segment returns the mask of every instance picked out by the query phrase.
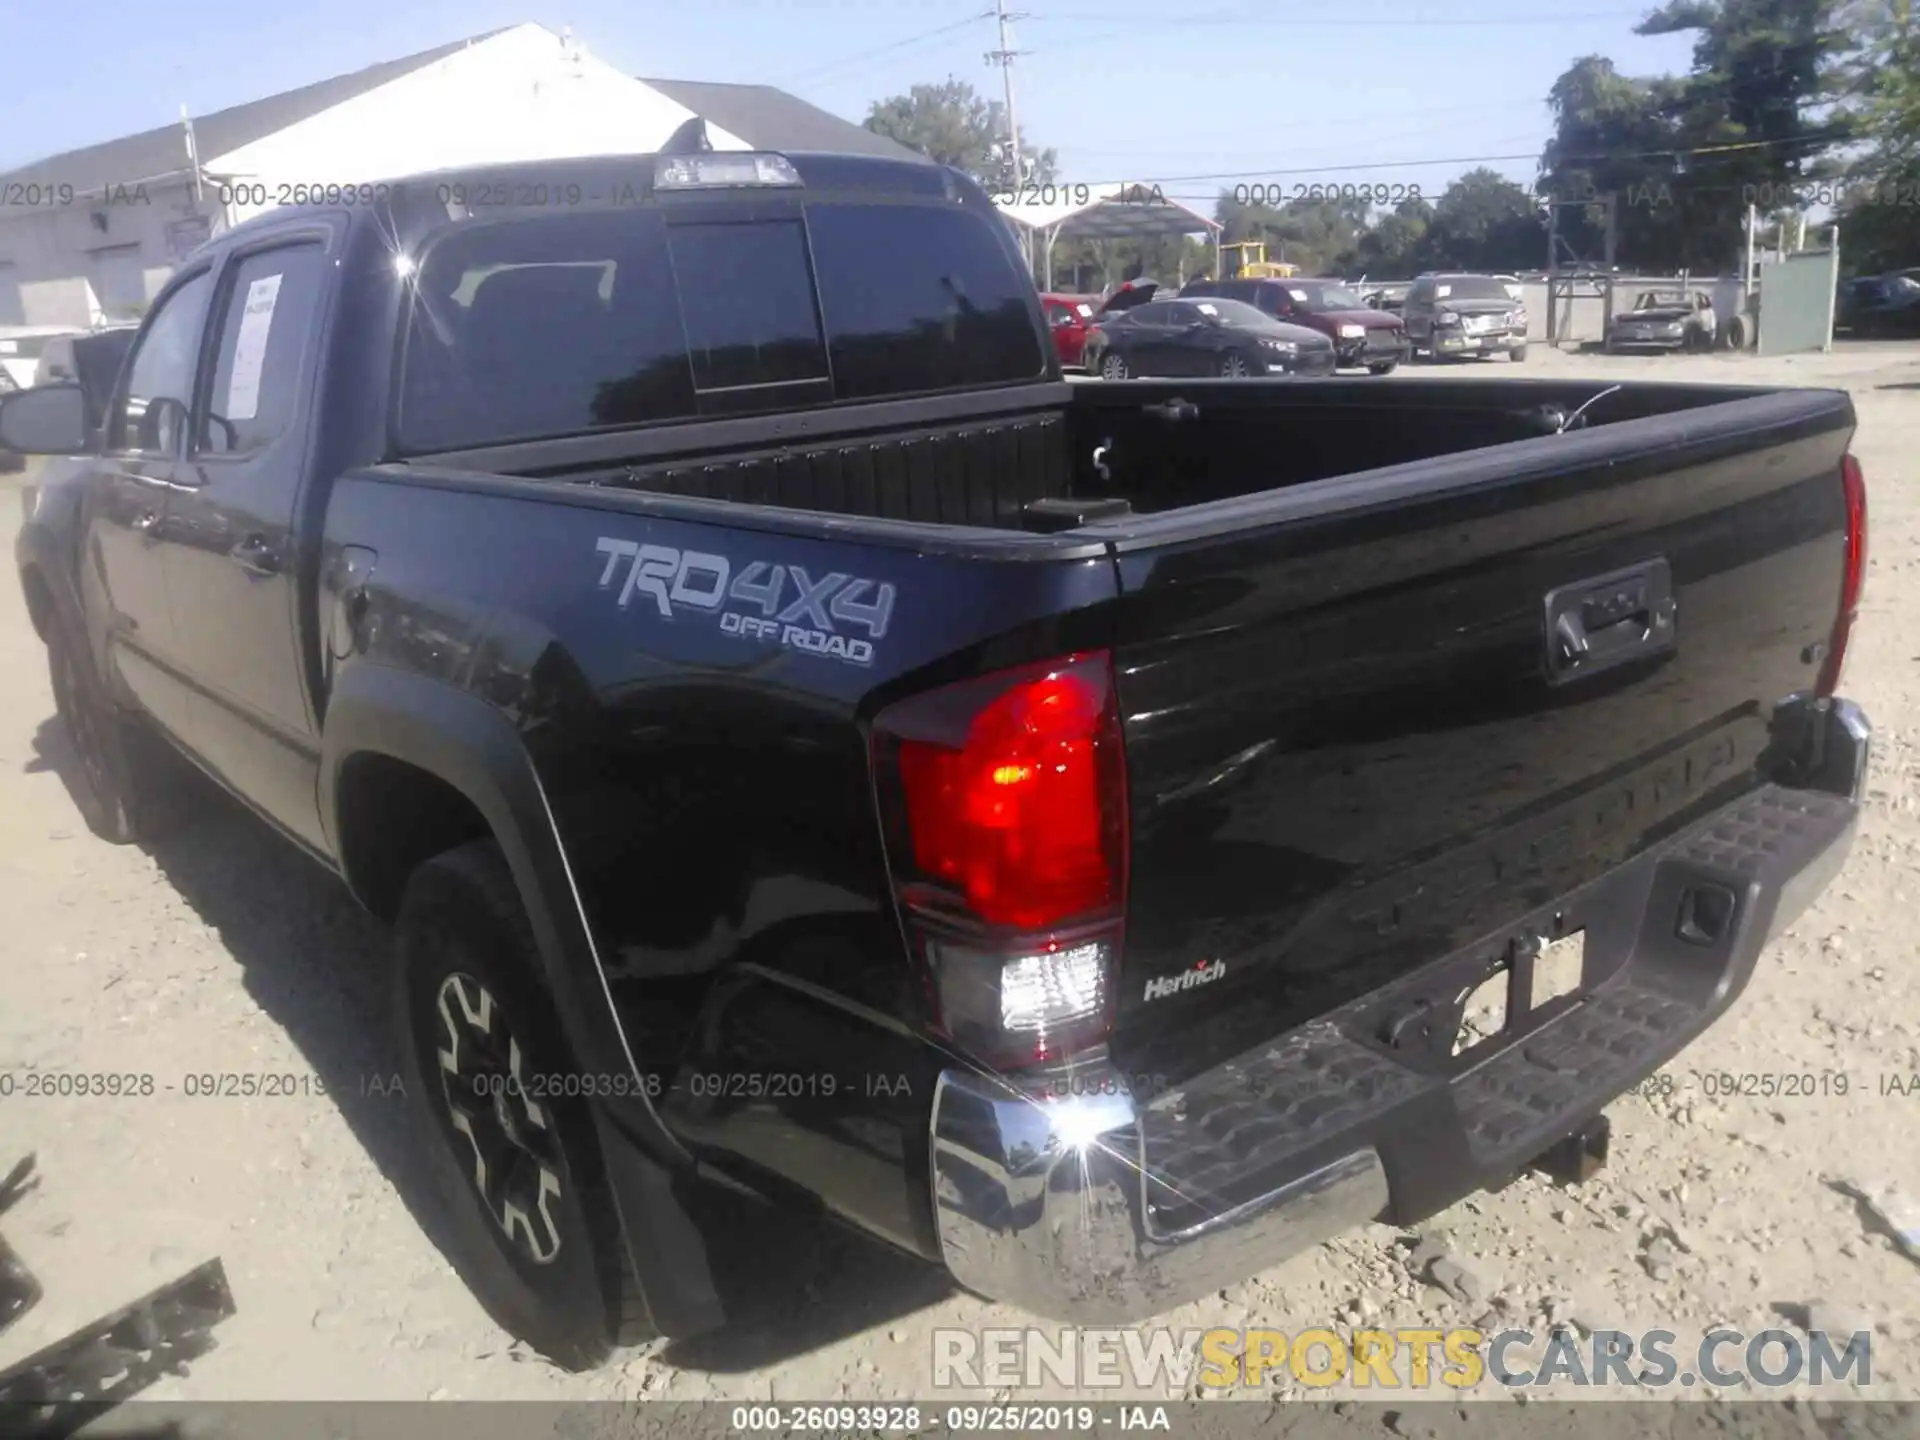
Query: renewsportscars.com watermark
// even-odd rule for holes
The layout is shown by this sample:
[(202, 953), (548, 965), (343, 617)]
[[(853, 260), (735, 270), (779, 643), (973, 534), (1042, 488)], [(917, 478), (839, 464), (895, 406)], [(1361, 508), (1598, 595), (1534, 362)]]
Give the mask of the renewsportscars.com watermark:
[(1669, 1330), (1575, 1332), (1454, 1328), (1248, 1330), (1140, 1328), (934, 1330), (932, 1378), (935, 1389), (1184, 1388), (1194, 1383), (1213, 1389), (1293, 1385), (1316, 1388), (1465, 1391), (1490, 1385), (1511, 1388), (1564, 1384), (1644, 1390), (1868, 1386), (1872, 1380), (1870, 1332), (1711, 1329), (1690, 1341)]

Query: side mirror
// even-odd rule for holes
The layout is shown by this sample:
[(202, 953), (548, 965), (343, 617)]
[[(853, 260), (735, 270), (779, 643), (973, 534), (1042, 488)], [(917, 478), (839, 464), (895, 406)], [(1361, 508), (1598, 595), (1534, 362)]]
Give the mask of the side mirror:
[(88, 429), (84, 391), (78, 384), (66, 383), (29, 388), (0, 398), (0, 449), (24, 455), (71, 455), (85, 453), (93, 449)]

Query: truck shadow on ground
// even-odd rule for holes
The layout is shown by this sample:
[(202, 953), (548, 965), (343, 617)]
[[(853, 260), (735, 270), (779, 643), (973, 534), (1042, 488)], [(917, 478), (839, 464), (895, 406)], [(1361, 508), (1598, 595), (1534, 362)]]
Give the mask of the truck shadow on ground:
[[(246, 993), (289, 1035), (360, 1143), (431, 1242), (451, 1261), (452, 1253), (431, 1196), (389, 1038), (388, 933), (380, 923), (360, 909), (341, 884), (206, 778), (195, 773), (182, 780), (179, 823), (144, 848), (182, 900), (214, 931), (242, 970)], [(944, 1274), (819, 1216), (771, 1211), (754, 1200), (717, 1189), (701, 1193), (698, 1217), (730, 1323), (718, 1333), (672, 1343), (660, 1357), (678, 1368), (728, 1374), (793, 1358), (913, 1313), (952, 1293)], [(82, 782), (79, 761), (61, 721), (51, 716), (37, 730), (27, 772), (55, 772), (72, 795)]]

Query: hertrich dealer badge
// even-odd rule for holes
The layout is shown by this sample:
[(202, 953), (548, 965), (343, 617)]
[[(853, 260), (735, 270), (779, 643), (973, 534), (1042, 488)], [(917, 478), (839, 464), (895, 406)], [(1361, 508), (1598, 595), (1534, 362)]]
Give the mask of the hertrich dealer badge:
[(755, 560), (735, 573), (729, 557), (602, 536), (595, 549), (606, 558), (598, 587), (604, 591), (619, 586), (619, 608), (628, 609), (642, 596), (668, 621), (684, 613), (717, 617), (721, 633), (859, 665), (872, 664), (875, 643), (886, 635), (896, 597), (895, 585), (833, 571), (817, 578), (800, 566)]

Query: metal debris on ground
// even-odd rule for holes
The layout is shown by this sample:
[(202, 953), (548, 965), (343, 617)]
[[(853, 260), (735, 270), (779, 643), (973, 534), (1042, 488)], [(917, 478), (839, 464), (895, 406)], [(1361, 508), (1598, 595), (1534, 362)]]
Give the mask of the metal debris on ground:
[[(15, 1440), (64, 1440), (165, 1375), (185, 1375), (187, 1363), (214, 1349), (213, 1327), (237, 1313), (222, 1263), (216, 1258), (0, 1372), (0, 1434)], [(0, 1238), (0, 1329), (4, 1329), (41, 1298), (40, 1286)], [(34, 1157), (28, 1156), (0, 1182), (0, 1214), (34, 1185)]]

